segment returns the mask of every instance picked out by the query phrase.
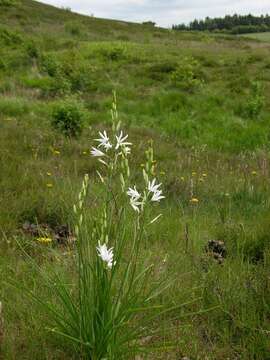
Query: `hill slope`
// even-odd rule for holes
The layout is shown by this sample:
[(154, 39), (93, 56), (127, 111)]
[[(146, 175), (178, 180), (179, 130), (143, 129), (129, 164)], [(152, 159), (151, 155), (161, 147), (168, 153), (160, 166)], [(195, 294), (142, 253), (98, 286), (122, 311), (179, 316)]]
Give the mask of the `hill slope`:
[[(269, 118), (270, 102), (270, 44), (248, 39), (188, 32), (177, 32), (137, 24), (86, 17), (29, 0), (18, 0), (9, 6), (0, 5), (0, 255), (0, 297), (4, 311), (5, 336), (0, 355), (5, 359), (77, 359), (78, 355), (46, 330), (47, 318), (16, 290), (7, 285), (6, 278), (14, 277), (23, 285), (33, 288), (47, 301), (55, 301), (50, 291), (46, 291), (33, 269), (23, 258), (21, 247), (38, 261), (45, 273), (50, 274), (55, 267), (66, 281), (68, 274), (72, 279), (74, 247), (64, 239), (58, 239), (73, 222), (73, 207), (85, 173), (90, 174), (92, 195), (87, 210), (92, 216), (99, 202), (98, 193), (97, 163), (89, 154), (98, 130), (110, 129), (111, 121), (110, 111), (114, 90), (117, 95), (119, 117), (133, 144), (132, 169), (144, 167), (144, 148), (153, 142), (157, 161), (152, 161), (152, 173), (161, 183), (166, 197), (162, 203), (162, 216), (145, 236), (144, 256), (157, 265), (157, 276), (163, 272), (178, 281), (160, 300), (174, 305), (185, 303), (179, 313), (166, 316), (161, 321), (162, 342), (177, 338), (178, 346), (167, 355), (154, 353), (152, 359), (178, 359), (186, 356), (192, 359), (266, 359), (269, 355), (269, 308), (270, 298), (269, 275), (269, 222), (270, 200), (269, 180), (270, 172), (269, 146), (270, 130)], [(82, 116), (85, 126), (77, 137), (65, 136), (66, 128), (55, 128), (53, 120), (67, 118), (74, 112)], [(51, 245), (37, 244), (37, 239), (44, 231), (55, 237)], [(227, 248), (220, 255), (208, 248), (212, 240), (220, 241)], [(141, 181), (141, 170), (131, 178), (131, 186)], [(0, 347), (2, 330), (0, 318)], [(155, 217), (160, 210), (153, 209)], [(174, 329), (165, 333), (165, 327)]]

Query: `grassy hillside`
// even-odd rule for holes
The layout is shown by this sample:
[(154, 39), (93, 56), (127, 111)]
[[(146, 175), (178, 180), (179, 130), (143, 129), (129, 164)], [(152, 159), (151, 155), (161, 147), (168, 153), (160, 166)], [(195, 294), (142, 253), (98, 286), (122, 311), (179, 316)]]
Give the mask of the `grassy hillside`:
[[(242, 38), (195, 33), (176, 32), (144, 25), (86, 17), (29, 0), (0, 1), (0, 231), (0, 273), (0, 299), (3, 305), (4, 335), (2, 340), (0, 320), (0, 359), (77, 359), (78, 355), (57, 336), (47, 331), (46, 315), (17, 289), (12, 288), (6, 279), (13, 277), (49, 301), (54, 301), (52, 294), (45, 288), (25, 257), (22, 249), (39, 263), (44, 271), (50, 273), (52, 268), (72, 278), (74, 247), (59, 235), (68, 228), (72, 235), (73, 216), (72, 209), (85, 173), (96, 180), (97, 163), (89, 154), (98, 130), (109, 130), (111, 125), (110, 111), (114, 90), (117, 95), (119, 117), (134, 147), (130, 162), (132, 168), (143, 168), (145, 146), (153, 142), (156, 159), (153, 172), (162, 184), (166, 198), (160, 207), (164, 216), (147, 232), (144, 252), (158, 267), (157, 277), (163, 271), (168, 278), (176, 278), (177, 282), (160, 300), (174, 305), (196, 299), (194, 303), (183, 306), (179, 314), (162, 318), (161, 329), (168, 325), (172, 330), (159, 336), (163, 340), (177, 337), (177, 349), (160, 355), (150, 354), (151, 359), (178, 359), (186, 356), (192, 359), (252, 359), (265, 360), (269, 358), (270, 300), (269, 266), (270, 242), (269, 221), (270, 199), (269, 181), (270, 97), (270, 44)], [(68, 136), (53, 126), (54, 113), (76, 108), (84, 122), (83, 132), (76, 137)], [(221, 241), (226, 248), (226, 255), (219, 257), (212, 251), (204, 251), (210, 240)], [(90, 216), (94, 214), (99, 200), (94, 187), (94, 198), (88, 202)], [(37, 243), (37, 237), (46, 234), (54, 239), (49, 245)], [(139, 170), (131, 180), (131, 185), (140, 178)], [(39, 225), (35, 231), (29, 230), (29, 225)]]
[(246, 34), (241, 36), (247, 37), (253, 39), (264, 41), (270, 41), (270, 32), (262, 32), (262, 33)]

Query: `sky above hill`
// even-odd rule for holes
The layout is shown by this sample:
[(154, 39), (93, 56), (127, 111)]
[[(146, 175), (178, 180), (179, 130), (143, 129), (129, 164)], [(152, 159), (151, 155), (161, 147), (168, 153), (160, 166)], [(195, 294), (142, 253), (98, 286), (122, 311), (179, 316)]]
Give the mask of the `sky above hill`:
[(270, 0), (42, 0), (41, 2), (61, 7), (68, 7), (76, 12), (88, 15), (92, 14), (97, 17), (115, 19), (138, 22), (146, 21), (150, 20), (155, 22), (160, 26), (169, 27), (173, 24), (186, 23), (195, 19), (201, 19), (207, 16), (213, 17), (236, 13), (241, 14), (246, 14), (251, 13), (255, 15), (270, 13)]

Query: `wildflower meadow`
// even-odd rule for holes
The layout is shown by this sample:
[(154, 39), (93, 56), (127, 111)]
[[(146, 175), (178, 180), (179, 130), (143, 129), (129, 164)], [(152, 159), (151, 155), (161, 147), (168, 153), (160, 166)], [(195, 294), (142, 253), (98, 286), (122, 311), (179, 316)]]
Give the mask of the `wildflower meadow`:
[(266, 33), (250, 37), (221, 33), (162, 29), (149, 22), (139, 24), (88, 17), (30, 0), (0, 1), (0, 338), (0, 360), (69, 360), (81, 359), (98, 360), (142, 359), (159, 360), (268, 360), (270, 351), (270, 260), (270, 211), (269, 101), (270, 81), (269, 42)]

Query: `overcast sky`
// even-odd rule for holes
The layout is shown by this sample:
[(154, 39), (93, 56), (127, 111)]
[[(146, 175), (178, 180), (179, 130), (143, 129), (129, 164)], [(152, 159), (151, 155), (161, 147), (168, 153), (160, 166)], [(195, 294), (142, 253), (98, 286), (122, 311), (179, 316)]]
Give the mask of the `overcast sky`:
[(60, 7), (70, 7), (73, 11), (84, 14), (93, 14), (98, 17), (138, 22), (150, 20), (155, 21), (159, 26), (169, 27), (173, 24), (177, 24), (183, 22), (187, 23), (195, 18), (200, 19), (208, 16), (212, 17), (217, 16), (223, 16), (226, 14), (246, 14), (250, 13), (259, 15), (260, 14), (270, 13), (270, 0), (42, 0), (42, 2)]

